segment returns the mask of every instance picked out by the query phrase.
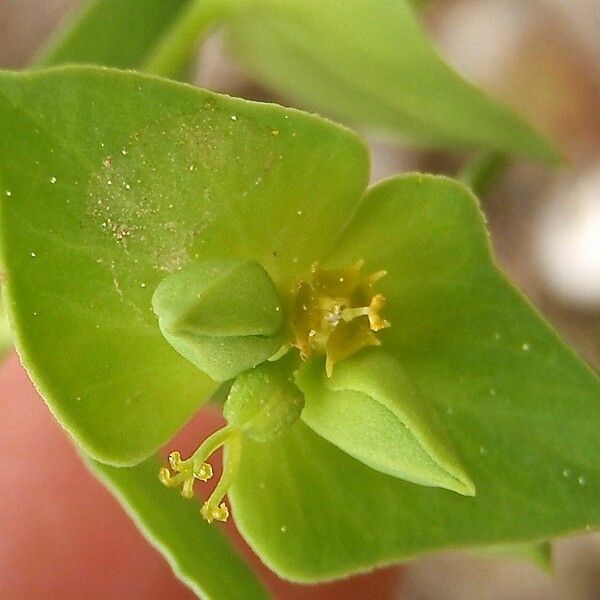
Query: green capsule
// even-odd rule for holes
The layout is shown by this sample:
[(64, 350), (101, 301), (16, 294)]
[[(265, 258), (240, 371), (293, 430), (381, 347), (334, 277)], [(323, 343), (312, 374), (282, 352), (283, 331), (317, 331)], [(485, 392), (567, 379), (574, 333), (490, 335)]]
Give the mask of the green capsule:
[(363, 350), (336, 365), (331, 377), (325, 377), (322, 361), (310, 361), (298, 371), (296, 380), (305, 397), (305, 407), (302, 413), (302, 420), (317, 433), (347, 453), (374, 469), (392, 476), (425, 486), (440, 487), (470, 496), (475, 495), (475, 488), (427, 401), (415, 386), (395, 359), (380, 348)]
[(239, 375), (234, 382), (224, 407), (223, 413), (229, 425), (235, 426), (247, 436), (258, 442), (266, 442), (282, 434), (299, 418), (304, 405), (304, 397), (294, 382), (293, 371), (294, 362), (298, 359), (290, 352), (287, 356), (275, 362), (266, 362)]
[(219, 261), (214, 260), (194, 262), (182, 270), (166, 277), (155, 290), (152, 300), (153, 309), (159, 320), (159, 327), (164, 337), (179, 353), (216, 381), (224, 381), (266, 360), (280, 348), (283, 342), (282, 330), (283, 320), (282, 309), (277, 291), (270, 277), (261, 265), (252, 261), (231, 259)]

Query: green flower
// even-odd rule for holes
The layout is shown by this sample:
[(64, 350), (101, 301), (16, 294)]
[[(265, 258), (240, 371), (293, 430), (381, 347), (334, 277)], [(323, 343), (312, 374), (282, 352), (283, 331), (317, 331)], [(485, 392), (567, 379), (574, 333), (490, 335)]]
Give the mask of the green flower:
[[(403, 371), (398, 361), (383, 349), (366, 352), (366, 348), (382, 345), (375, 333), (390, 326), (381, 313), (387, 299), (373, 287), (388, 272), (381, 269), (367, 276), (362, 274), (362, 259), (347, 268), (324, 269), (315, 261), (309, 272), (276, 282), (271, 281), (265, 269), (256, 263), (224, 256), (222, 261), (197, 261), (164, 279), (154, 293), (153, 304), (163, 333), (176, 350), (217, 380), (236, 378), (223, 409), (229, 424), (208, 438), (187, 461), (181, 461), (178, 451), (171, 454), (170, 463), (175, 475), (162, 467), (158, 479), (167, 487), (182, 486), (182, 496), (192, 498), (195, 479), (206, 481), (213, 473), (206, 461), (221, 446), (225, 447), (223, 476), (200, 512), (207, 521), (225, 521), (230, 514), (223, 500), (236, 475), (245, 437), (264, 443), (285, 433), (299, 418), (332, 443), (369, 466), (384, 473), (423, 485), (447, 488), (467, 496), (476, 492), (426, 401)], [(393, 262), (384, 266), (396, 272)]]
[[(172, 82), (106, 69), (73, 67), (27, 73), (0, 73), (0, 255), (5, 305), (20, 357), (55, 416), (153, 539), (187, 576), (221, 590), (232, 560), (216, 527), (206, 525), (193, 505), (156, 481), (159, 464), (151, 458), (225, 381), (232, 383), (223, 411), (228, 427), (205, 439), (191, 458), (174, 455), (159, 473), (162, 482), (205, 497), (204, 518), (224, 520), (230, 508), (240, 532), (268, 566), (284, 577), (304, 581), (330, 579), (439, 549), (537, 541), (600, 525), (600, 422), (598, 381), (506, 280), (493, 261), (483, 219), (475, 198), (463, 185), (447, 178), (413, 174), (393, 178), (367, 189), (369, 167), (366, 147), (353, 133), (320, 118), (289, 109), (228, 98)], [(224, 447), (224, 474), (211, 496), (198, 486), (211, 475), (211, 453)]]

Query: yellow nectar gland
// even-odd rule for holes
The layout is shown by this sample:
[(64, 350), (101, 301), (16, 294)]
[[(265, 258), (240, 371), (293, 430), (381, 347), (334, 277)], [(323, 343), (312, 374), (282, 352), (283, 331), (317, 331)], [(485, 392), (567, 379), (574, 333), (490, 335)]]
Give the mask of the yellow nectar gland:
[(379, 271), (364, 277), (360, 273), (364, 263), (361, 259), (350, 268), (329, 270), (323, 269), (316, 262), (312, 266), (310, 276), (296, 284), (292, 308), (292, 326), (294, 337), (293, 346), (299, 349), (302, 360), (306, 360), (317, 354), (326, 354), (326, 372), (329, 378), (332, 374), (334, 365), (365, 347), (381, 345), (374, 333), (391, 325), (380, 314), (386, 302), (384, 295), (375, 293), (373, 289), (376, 282), (386, 275), (386, 271)]
[(173, 487), (182, 486), (181, 495), (188, 499), (194, 498), (194, 485), (196, 480), (206, 482), (214, 475), (211, 465), (205, 461), (220, 447), (224, 447), (223, 460), (223, 473), (213, 492), (201, 508), (201, 514), (207, 522), (217, 521), (226, 522), (229, 516), (229, 511), (223, 500), (235, 476), (239, 462), (241, 446), (241, 432), (234, 427), (226, 426), (208, 437), (200, 446), (189, 459), (182, 460), (179, 452), (172, 452), (169, 456), (169, 464), (174, 474), (166, 467), (161, 468), (158, 475), (160, 482), (167, 487)]

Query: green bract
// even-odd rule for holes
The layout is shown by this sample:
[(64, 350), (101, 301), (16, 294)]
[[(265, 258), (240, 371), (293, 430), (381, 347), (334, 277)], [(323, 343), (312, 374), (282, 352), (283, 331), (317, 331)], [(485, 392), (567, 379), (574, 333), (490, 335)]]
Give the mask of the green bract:
[[(275, 281), (307, 266), (331, 247), (333, 239), (305, 226), (302, 237), (295, 230), (317, 220), (328, 232), (340, 231), (352, 215), (353, 205), (346, 199), (358, 198), (368, 179), (366, 151), (356, 136), (327, 122), (294, 111), (242, 101), (151, 78), (101, 69), (64, 68), (27, 74), (0, 73), (0, 173), (2, 236), (7, 308), (12, 313), (21, 356), (54, 413), (93, 458), (116, 465), (135, 464), (159, 448), (208, 397), (216, 385), (168, 345), (160, 331), (150, 302), (155, 288), (168, 275), (196, 260), (219, 260), (236, 256), (260, 263)], [(23, 178), (23, 167), (37, 176)], [(311, 166), (299, 173), (298, 165)]]
[[(303, 581), (324, 580), (442, 548), (533, 542), (600, 524), (599, 383), (505, 280), (491, 259), (484, 222), (474, 197), (464, 186), (447, 178), (415, 175), (394, 178), (367, 190), (368, 162), (365, 146), (354, 134), (322, 119), (289, 109), (237, 100), (141, 75), (97, 68), (65, 68), (26, 74), (0, 73), (0, 239), (7, 308), (21, 357), (52, 410), (80, 444), (97, 460), (119, 466), (139, 463), (165, 442), (215, 390), (215, 384), (171, 347), (161, 333), (152, 305), (153, 291), (172, 284), (162, 316), (203, 335), (276, 331), (278, 322), (257, 318), (256, 307), (274, 306), (267, 291), (272, 281), (281, 303), (286, 356), (243, 373), (233, 385), (227, 409), (229, 424), (202, 444), (196, 461), (170, 455), (175, 474), (161, 470), (161, 479), (190, 495), (193, 482), (211, 477), (203, 458), (225, 444), (224, 490), (229, 484), (231, 508), (239, 529), (263, 560), (282, 576)], [(183, 528), (191, 516), (153, 490), (146, 470), (99, 467), (171, 560), (180, 560), (204, 540), (166, 539), (167, 513)], [(399, 420), (411, 433), (404, 446), (416, 460), (385, 462), (381, 447), (366, 447), (358, 429), (332, 424), (323, 405), (342, 403), (347, 396), (347, 424), (352, 410), (375, 423), (384, 408), (390, 437)], [(263, 289), (241, 324), (234, 311), (244, 287), (229, 278), (230, 298), (205, 278), (207, 261), (233, 265)], [(342, 325), (349, 335), (332, 345), (331, 377), (318, 368), (323, 358), (308, 351), (327, 346), (324, 334)], [(323, 303), (329, 312), (315, 336), (305, 330), (301, 297), (316, 311)], [(383, 471), (425, 483), (478, 492), (472, 497), (404, 481)], [(288, 385), (297, 368), (307, 407), (297, 420), (301, 402)], [(209, 293), (206, 305), (185, 279), (191, 268)], [(228, 511), (216, 501), (202, 506), (206, 519), (222, 520)], [(263, 414), (259, 395), (270, 388), (286, 405), (267, 397)], [(347, 340), (363, 348), (343, 357)], [(274, 424), (282, 429), (279, 436), (260, 435)], [(342, 306), (333, 290), (337, 287), (352, 304)], [(344, 289), (361, 271), (366, 280)], [(205, 318), (214, 311), (224, 318), (221, 323)]]

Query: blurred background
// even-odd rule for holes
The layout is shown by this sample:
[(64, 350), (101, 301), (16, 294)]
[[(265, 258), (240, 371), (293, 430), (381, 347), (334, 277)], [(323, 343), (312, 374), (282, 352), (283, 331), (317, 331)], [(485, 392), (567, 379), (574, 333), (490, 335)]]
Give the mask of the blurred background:
[[(556, 171), (526, 163), (512, 164), (503, 180), (483, 199), (496, 255), (503, 269), (575, 349), (596, 369), (600, 369), (600, 39), (600, 1), (588, 0), (430, 0), (424, 12), (426, 26), (445, 58), (467, 77), (510, 105), (558, 143), (570, 163), (569, 167)], [(0, 597), (5, 598), (187, 598), (192, 596), (173, 580), (166, 566), (151, 548), (141, 554), (144, 543), (105, 491), (89, 477), (12, 357), (0, 371), (0, 402), (4, 413), (0, 425), (0, 472), (4, 479), (0, 491)], [(423, 558), (400, 570), (388, 570), (341, 585), (307, 589), (268, 582), (279, 598), (400, 598), (410, 600), (592, 600), (600, 598), (600, 534), (587, 534), (555, 543), (555, 573), (552, 578), (525, 562), (480, 558), (461, 551)], [(65, 16), (80, 3), (76, 0), (0, 0), (0, 68), (24, 68)], [(217, 32), (206, 41), (199, 53), (196, 84), (242, 97), (291, 104), (256, 85), (227, 57)], [(457, 174), (465, 158), (448, 153), (417, 150), (368, 137), (373, 154), (373, 182), (399, 172), (413, 170)], [(19, 587), (16, 569), (30, 570), (39, 587)], [(36, 473), (35, 460), (22, 458), (27, 452), (44, 456), (44, 472)], [(97, 531), (104, 522), (97, 512), (101, 510), (117, 533)], [(88, 587), (76, 592), (67, 585), (80, 579)], [(57, 485), (64, 487), (60, 496), (53, 497)], [(92, 558), (87, 556), (90, 544), (95, 549)], [(114, 581), (107, 589), (106, 577)], [(66, 532), (69, 542), (60, 541)]]

